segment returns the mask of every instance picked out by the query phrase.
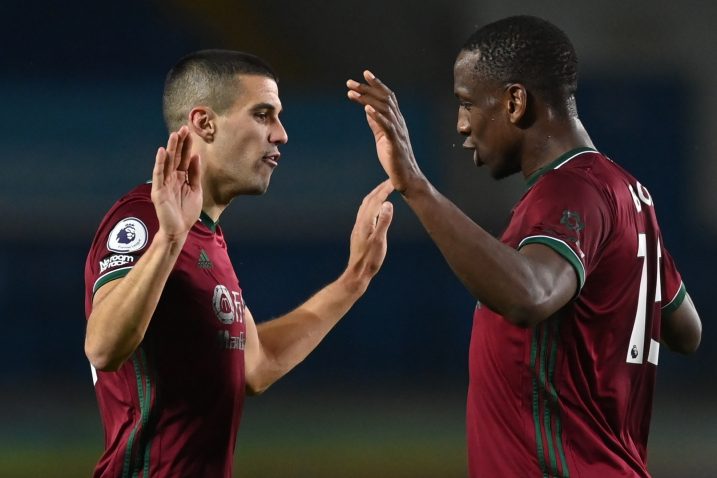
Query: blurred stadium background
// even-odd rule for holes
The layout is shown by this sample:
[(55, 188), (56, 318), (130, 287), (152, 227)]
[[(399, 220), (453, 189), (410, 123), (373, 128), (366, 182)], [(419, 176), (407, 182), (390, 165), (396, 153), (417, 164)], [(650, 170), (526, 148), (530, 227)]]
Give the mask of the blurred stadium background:
[[(497, 235), (524, 186), (518, 177), (497, 184), (475, 169), (455, 130), (456, 103), (452, 94), (452, 62), (459, 47), (475, 27), (510, 14), (531, 13), (553, 20), (573, 38), (581, 62), (578, 109), (597, 146), (647, 184), (656, 202), (665, 238), (702, 316), (705, 328), (700, 352), (688, 359), (662, 351), (649, 460), (654, 477), (717, 477), (717, 413), (715, 409), (715, 303), (710, 301), (717, 234), (716, 196), (717, 62), (711, 51), (716, 42), (717, 3), (661, 0), (622, 2), (555, 1), (547, 5), (515, 0), (497, 2), (424, 0), (414, 3), (368, 0), (361, 2), (185, 0), (105, 2), (4, 1), (1, 7), (0, 93), (5, 113), (1, 115), (0, 238), (0, 477), (88, 477), (101, 450), (102, 434), (87, 361), (83, 354), (83, 266), (86, 252), (101, 216), (121, 193), (149, 177), (156, 147), (166, 141), (160, 111), (163, 74), (181, 55), (199, 48), (217, 47), (247, 50), (266, 58), (278, 72), (289, 140), (267, 196), (238, 199), (221, 218), (245, 295), (258, 321), (284, 313), (341, 271), (347, 256), (349, 233), (359, 201), (383, 177), (361, 112), (346, 100), (344, 82), (369, 67), (396, 90), (411, 131), (418, 160), (433, 182), (475, 219)], [(309, 359), (260, 398), (249, 398), (238, 440), (236, 477), (458, 477), (466, 475), (463, 417), (467, 348), (473, 302), (398, 196), (387, 263), (365, 297)]]

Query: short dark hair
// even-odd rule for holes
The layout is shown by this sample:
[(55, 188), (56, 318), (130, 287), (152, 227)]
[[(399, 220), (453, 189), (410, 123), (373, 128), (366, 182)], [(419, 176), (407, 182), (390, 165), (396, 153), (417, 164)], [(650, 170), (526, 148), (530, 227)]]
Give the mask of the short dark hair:
[(550, 22), (534, 16), (520, 15), (502, 19), (484, 26), (471, 35), (460, 51), (479, 51), (480, 55), (474, 67), (477, 73), (484, 78), (504, 83), (522, 83), (549, 104), (555, 107), (562, 108), (573, 96), (577, 89), (577, 73), (578, 59), (572, 43), (564, 32)]
[(254, 55), (238, 51), (215, 49), (198, 51), (184, 56), (171, 68), (166, 77), (163, 96), (163, 112), (165, 123), (169, 131), (177, 130), (186, 120), (190, 110), (200, 104), (209, 106), (220, 114), (227, 110), (233, 103), (236, 97), (237, 75), (257, 75), (267, 77), (279, 82), (273, 70), (265, 61)]

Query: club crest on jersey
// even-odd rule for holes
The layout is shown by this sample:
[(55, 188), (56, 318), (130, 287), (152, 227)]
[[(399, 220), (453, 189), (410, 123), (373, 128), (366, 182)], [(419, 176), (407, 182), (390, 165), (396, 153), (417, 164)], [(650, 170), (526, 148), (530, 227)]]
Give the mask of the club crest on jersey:
[(576, 232), (579, 232), (584, 229), (585, 225), (580, 216), (579, 213), (567, 210), (564, 210), (560, 222), (567, 228)]
[(147, 229), (142, 221), (133, 217), (123, 219), (117, 223), (110, 233), (107, 242), (107, 249), (114, 252), (126, 253), (140, 250), (147, 245), (148, 235)]
[(235, 319), (235, 306), (229, 291), (225, 286), (220, 284), (215, 286), (213, 297), (213, 307), (216, 315), (220, 322), (224, 324), (232, 324)]
[(244, 311), (245, 305), (242, 297), (241, 292), (230, 291), (226, 286), (219, 284), (215, 286), (212, 301), (214, 312), (219, 321), (224, 324), (229, 325), (235, 322), (244, 323)]

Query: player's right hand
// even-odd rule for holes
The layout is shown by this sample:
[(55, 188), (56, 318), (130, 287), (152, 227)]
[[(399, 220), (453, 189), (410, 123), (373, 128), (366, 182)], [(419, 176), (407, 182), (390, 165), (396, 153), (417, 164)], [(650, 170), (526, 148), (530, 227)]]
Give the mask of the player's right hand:
[(366, 83), (360, 83), (351, 79), (347, 81), (346, 85), (349, 90), (347, 94), (349, 99), (364, 106), (367, 122), (374, 136), (379, 161), (389, 177), (396, 191), (406, 194), (413, 181), (425, 179), (415, 159), (407, 126), (398, 105), (398, 101), (395, 94), (367, 69), (363, 75)]
[(191, 155), (191, 136), (187, 127), (183, 125), (178, 131), (170, 134), (166, 148), (160, 147), (157, 152), (152, 178), (151, 198), (156, 211), (159, 223), (159, 229), (171, 240), (184, 240), (189, 231), (199, 218), (203, 202), (200, 159), (197, 154)]

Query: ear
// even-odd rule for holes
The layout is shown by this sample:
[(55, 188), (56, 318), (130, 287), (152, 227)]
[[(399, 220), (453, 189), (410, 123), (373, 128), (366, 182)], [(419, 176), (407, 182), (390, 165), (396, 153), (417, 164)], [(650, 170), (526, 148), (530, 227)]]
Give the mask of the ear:
[(216, 129), (216, 115), (211, 108), (203, 106), (197, 106), (190, 111), (188, 117), (188, 126), (190, 131), (202, 138), (205, 142), (209, 143), (213, 142)]
[(506, 101), (508, 116), (509, 121), (513, 124), (517, 124), (527, 115), (528, 101), (528, 95), (525, 86), (519, 83), (514, 83), (507, 86), (506, 88), (504, 97)]

